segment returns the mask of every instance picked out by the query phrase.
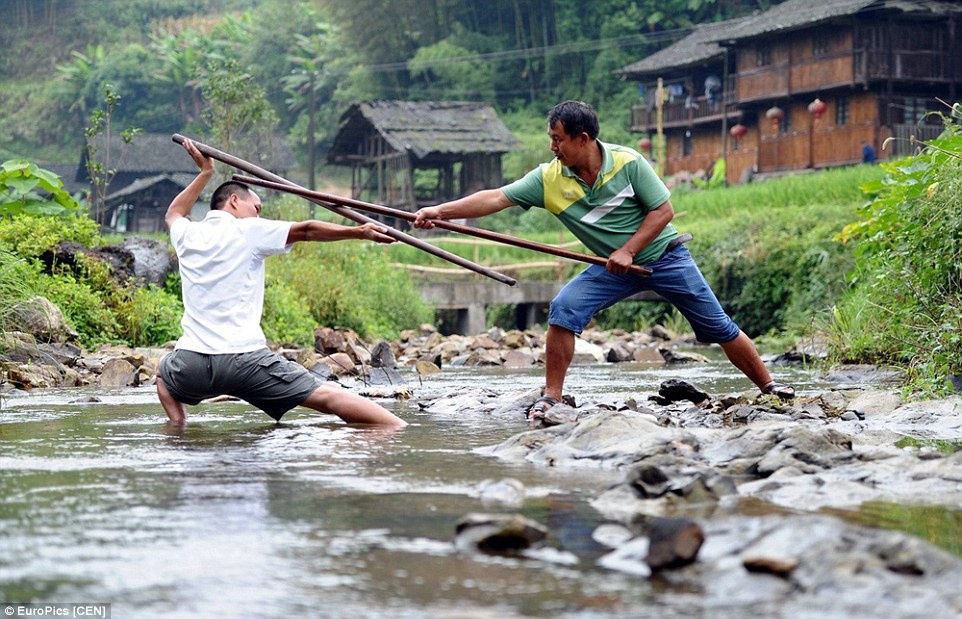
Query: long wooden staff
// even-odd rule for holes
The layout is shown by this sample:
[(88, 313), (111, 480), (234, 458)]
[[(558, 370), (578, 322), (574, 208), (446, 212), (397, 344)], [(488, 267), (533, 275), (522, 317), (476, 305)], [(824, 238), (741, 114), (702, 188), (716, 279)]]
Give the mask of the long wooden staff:
[[(472, 262), (457, 255), (431, 245), (421, 240), (383, 224), (367, 216), (340, 205), (317, 199), (308, 199), (356, 223), (373, 223), (385, 229), (385, 234), (438, 257), (511, 286), (516, 285), (517, 280)], [(250, 180), (255, 184), (267, 181), (284, 191), (308, 190), (292, 182), (244, 160), (197, 141), (192, 140), (199, 151), (206, 156), (258, 177)], [(173, 134), (172, 139), (175, 143), (182, 144), (187, 138), (180, 134)]]
[[(474, 227), (443, 220), (432, 220), (436, 227), (464, 234), (586, 263), (604, 266), (608, 260), (598, 256), (568, 250), (551, 245), (536, 242)], [(235, 175), (233, 179), (254, 185), (298, 195), (319, 204), (332, 203), (389, 216), (413, 222), (417, 216), (412, 213), (384, 206), (310, 190), (300, 187), (275, 183), (241, 175)], [(627, 270), (643, 275), (651, 275), (652, 269), (638, 265), (633, 265)]]

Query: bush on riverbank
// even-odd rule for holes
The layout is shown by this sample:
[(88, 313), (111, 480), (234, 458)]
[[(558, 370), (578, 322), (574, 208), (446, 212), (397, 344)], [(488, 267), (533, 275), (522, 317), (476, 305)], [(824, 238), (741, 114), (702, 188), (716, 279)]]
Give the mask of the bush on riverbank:
[[(72, 252), (69, 265), (55, 250), (61, 243), (92, 250), (105, 244), (95, 222), (77, 204), (73, 214), (59, 216), (17, 215), (0, 218), (0, 331), (9, 330), (17, 303), (35, 296), (44, 296), (59, 307), (78, 336), (78, 344), (90, 349), (106, 343), (125, 343), (135, 346), (157, 345), (179, 337), (182, 308), (179, 281), (175, 274), (164, 288), (138, 285), (125, 280), (107, 263), (80, 252)], [(384, 254), (368, 243), (299, 244), (290, 256), (268, 260), (268, 282), (265, 292), (264, 330), (270, 341), (278, 344), (313, 345), (313, 329), (317, 324), (349, 327), (366, 337), (395, 338), (400, 331), (431, 321), (430, 312), (406, 275), (390, 267)]]
[(952, 389), (951, 379), (962, 382), (962, 209), (960, 205), (962, 186), (962, 104), (956, 104), (944, 118), (946, 129), (940, 137), (925, 146), (916, 157), (880, 164), (888, 176), (863, 188), (875, 198), (859, 211), (860, 220), (844, 229), (839, 238), (857, 246), (858, 263), (853, 275), (854, 289), (839, 302), (828, 324), (837, 358), (844, 361), (893, 363), (908, 368), (911, 388), (927, 393), (941, 394)]

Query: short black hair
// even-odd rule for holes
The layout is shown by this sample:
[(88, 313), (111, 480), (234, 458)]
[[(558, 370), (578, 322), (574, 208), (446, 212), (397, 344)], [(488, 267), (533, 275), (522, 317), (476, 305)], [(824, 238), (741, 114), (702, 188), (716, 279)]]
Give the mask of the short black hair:
[(231, 180), (223, 183), (216, 188), (213, 193), (211, 198), (210, 205), (211, 210), (222, 210), (231, 195), (240, 194), (245, 191), (248, 195), (252, 195), (253, 191), (249, 185), (238, 181)]
[(581, 101), (567, 100), (554, 106), (548, 115), (548, 127), (552, 127), (557, 122), (561, 123), (566, 133), (570, 136), (576, 136), (584, 132), (592, 139), (596, 139), (600, 131), (598, 116), (592, 106)]

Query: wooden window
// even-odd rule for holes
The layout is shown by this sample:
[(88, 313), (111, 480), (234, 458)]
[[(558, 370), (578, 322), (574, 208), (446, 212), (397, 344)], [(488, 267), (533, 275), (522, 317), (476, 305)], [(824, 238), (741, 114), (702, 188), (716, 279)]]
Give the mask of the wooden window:
[(831, 45), (830, 44), (831, 40), (828, 34), (822, 31), (813, 33), (812, 46), (812, 52), (814, 56), (819, 56), (826, 55), (829, 53)]
[(835, 124), (838, 125), (847, 125), (850, 120), (850, 98), (843, 96), (836, 99)]
[(756, 66), (766, 66), (772, 64), (772, 51), (770, 46), (766, 45), (759, 45), (756, 49)]
[(788, 133), (791, 129), (791, 110), (789, 109), (784, 110), (784, 115), (780, 122), (779, 127), (779, 133)]
[(682, 148), (683, 146), (683, 156), (690, 156), (693, 151), (692, 139), (692, 135), (690, 130), (686, 130), (684, 134)]
[(927, 111), (925, 99), (921, 98), (907, 97), (904, 99), (903, 114), (903, 123), (908, 124), (920, 124)]

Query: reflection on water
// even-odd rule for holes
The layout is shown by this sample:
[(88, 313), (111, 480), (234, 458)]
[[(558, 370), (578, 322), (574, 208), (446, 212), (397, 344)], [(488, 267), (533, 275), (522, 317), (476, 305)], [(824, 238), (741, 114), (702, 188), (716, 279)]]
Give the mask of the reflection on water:
[(871, 501), (863, 504), (856, 510), (826, 509), (822, 511), (861, 525), (904, 531), (926, 540), (958, 556), (962, 556), (962, 510), (942, 505), (904, 505), (882, 501)]
[[(152, 389), (98, 392), (99, 404), (70, 404), (80, 393), (51, 391), (9, 398), (0, 412), (0, 599), (7, 601), (111, 602), (118, 617), (514, 617), (684, 617), (692, 610), (651, 582), (597, 568), (594, 560), (604, 551), (590, 539), (598, 517), (585, 501), (621, 477), (613, 471), (551, 470), (487, 459), (472, 452), (525, 429), (524, 420), (514, 416), (434, 414), (420, 410), (414, 402), (384, 402), (412, 425), (399, 431), (352, 428), (305, 410), (294, 411), (280, 425), (242, 403), (220, 403), (191, 408), (190, 424), (181, 431), (168, 431)], [(552, 545), (580, 557), (576, 565), (457, 555), (452, 544), (455, 522), (471, 511), (505, 511), (480, 502), (479, 483), (506, 477), (521, 479), (528, 493), (520, 512), (550, 527)], [(723, 363), (680, 370), (628, 365), (574, 368), (568, 387), (579, 396), (646, 397), (664, 378), (685, 378), (712, 392), (747, 389), (746, 380)], [(423, 383), (410, 379), (418, 396), (472, 385), (516, 394), (542, 385), (541, 371), (467, 370), (449, 370)], [(797, 369), (791, 377), (800, 390), (819, 387), (812, 376)]]

